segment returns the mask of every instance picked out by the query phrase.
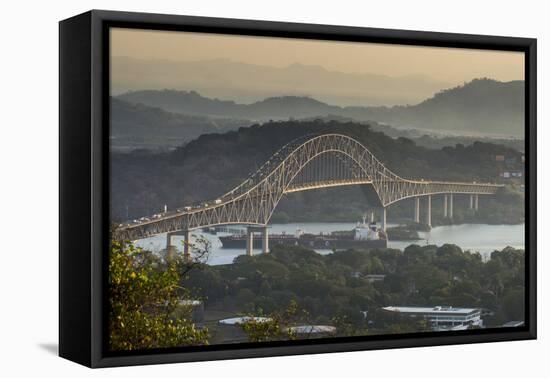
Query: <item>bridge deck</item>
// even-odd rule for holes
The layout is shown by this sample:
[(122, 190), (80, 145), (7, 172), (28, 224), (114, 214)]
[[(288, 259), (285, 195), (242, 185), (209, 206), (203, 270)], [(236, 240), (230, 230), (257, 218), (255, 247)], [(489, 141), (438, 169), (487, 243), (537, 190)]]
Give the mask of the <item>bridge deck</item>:
[[(325, 134), (308, 139), (302, 138), (289, 144), (280, 150), (254, 174), (233, 190), (213, 201), (186, 207), (170, 212), (119, 225), (113, 236), (118, 239), (134, 240), (162, 233), (219, 225), (238, 224), (258, 225), (267, 224), (277, 204), (285, 194), (315, 189), (355, 185), (372, 185), (382, 207), (408, 198), (439, 194), (471, 194), (484, 195), (496, 193), (503, 185), (487, 183), (416, 180), (401, 178), (388, 169), (362, 145), (352, 138), (338, 134)], [(306, 171), (306, 167), (313, 167), (308, 174), (309, 180), (296, 179), (299, 174)], [(327, 164), (327, 157), (336, 157), (323, 172), (323, 164)]]

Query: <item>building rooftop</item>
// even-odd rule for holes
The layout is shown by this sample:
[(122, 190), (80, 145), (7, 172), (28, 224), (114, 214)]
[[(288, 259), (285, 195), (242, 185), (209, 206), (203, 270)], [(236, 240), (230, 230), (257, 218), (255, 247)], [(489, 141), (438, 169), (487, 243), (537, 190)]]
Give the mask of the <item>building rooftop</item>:
[(202, 301), (198, 300), (187, 299), (183, 299), (179, 301), (180, 306), (181, 305), (188, 306), (198, 306), (202, 304)]
[(294, 333), (299, 334), (308, 334), (331, 333), (335, 333), (337, 329), (333, 326), (325, 325), (304, 325), (300, 326), (296, 326), (290, 327), (287, 329)]
[(273, 320), (271, 318), (263, 317), (255, 317), (245, 316), (243, 317), (238, 317), (230, 318), (219, 320), (218, 324), (225, 325), (239, 325), (254, 321), (258, 323), (261, 323)]
[(453, 314), (466, 315), (479, 310), (478, 308), (464, 308), (448, 306), (422, 307), (393, 306), (383, 307), (384, 310), (389, 311), (402, 313), (409, 314), (435, 314), (433, 315), (442, 314)]

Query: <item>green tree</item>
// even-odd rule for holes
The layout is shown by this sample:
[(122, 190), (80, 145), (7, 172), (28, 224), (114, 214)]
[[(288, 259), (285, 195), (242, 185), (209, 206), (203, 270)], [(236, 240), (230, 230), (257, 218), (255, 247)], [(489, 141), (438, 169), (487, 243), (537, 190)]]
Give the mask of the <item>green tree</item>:
[(150, 252), (135, 247), (132, 243), (112, 241), (110, 251), (109, 268), (109, 345), (111, 350), (133, 350), (207, 344), (209, 335), (208, 329), (198, 329), (190, 319), (190, 311), (185, 312), (182, 316), (176, 318), (175, 313), (186, 291), (179, 287), (180, 274), (184, 261), (180, 258), (175, 258), (165, 261)]
[(242, 324), (243, 329), (247, 335), (250, 342), (259, 342), (283, 340), (293, 340), (297, 338), (296, 333), (290, 328), (300, 322), (304, 322), (310, 316), (307, 312), (299, 309), (296, 301), (291, 300), (286, 309), (272, 313), (266, 318), (259, 318), (255, 316), (250, 316), (250, 320)]

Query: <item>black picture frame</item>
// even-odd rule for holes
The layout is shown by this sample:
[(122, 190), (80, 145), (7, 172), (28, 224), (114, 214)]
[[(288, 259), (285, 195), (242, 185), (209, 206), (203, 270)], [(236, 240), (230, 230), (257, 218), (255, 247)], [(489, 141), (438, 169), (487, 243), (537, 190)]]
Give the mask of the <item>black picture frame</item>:
[[(93, 10), (59, 22), (59, 127), (60, 211), (59, 238), (59, 356), (90, 367), (101, 367), (288, 355), (504, 341), (536, 339), (536, 154), (536, 39), (507, 37), (305, 24)], [(106, 300), (109, 211), (109, 46), (108, 31), (110, 27), (127, 27), (132, 28), (328, 40), (515, 51), (525, 52), (525, 127), (526, 159), (525, 164), (526, 186), (526, 292), (525, 325), (517, 328), (489, 329), (343, 338), (281, 342), (177, 348), (134, 352), (109, 352), (106, 346)]]

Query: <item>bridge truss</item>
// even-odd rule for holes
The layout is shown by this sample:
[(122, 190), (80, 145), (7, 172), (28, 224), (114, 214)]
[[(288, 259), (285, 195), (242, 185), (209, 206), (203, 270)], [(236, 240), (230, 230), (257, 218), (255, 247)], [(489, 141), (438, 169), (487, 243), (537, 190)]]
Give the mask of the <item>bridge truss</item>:
[(211, 226), (236, 224), (262, 226), (267, 224), (277, 205), (284, 195), (295, 192), (347, 185), (370, 185), (374, 191), (377, 204), (383, 208), (403, 199), (440, 194), (460, 194), (481, 195), (494, 194), (502, 185), (493, 184), (416, 180), (402, 178), (387, 168), (364, 146), (353, 138), (339, 134), (324, 134), (320, 135), (307, 135), (292, 141), (279, 150), (252, 175), (234, 189), (214, 200), (164, 213), (155, 219), (149, 219), (136, 223), (126, 223), (119, 226), (114, 233), (115, 239), (136, 240), (159, 234), (190, 230)]

